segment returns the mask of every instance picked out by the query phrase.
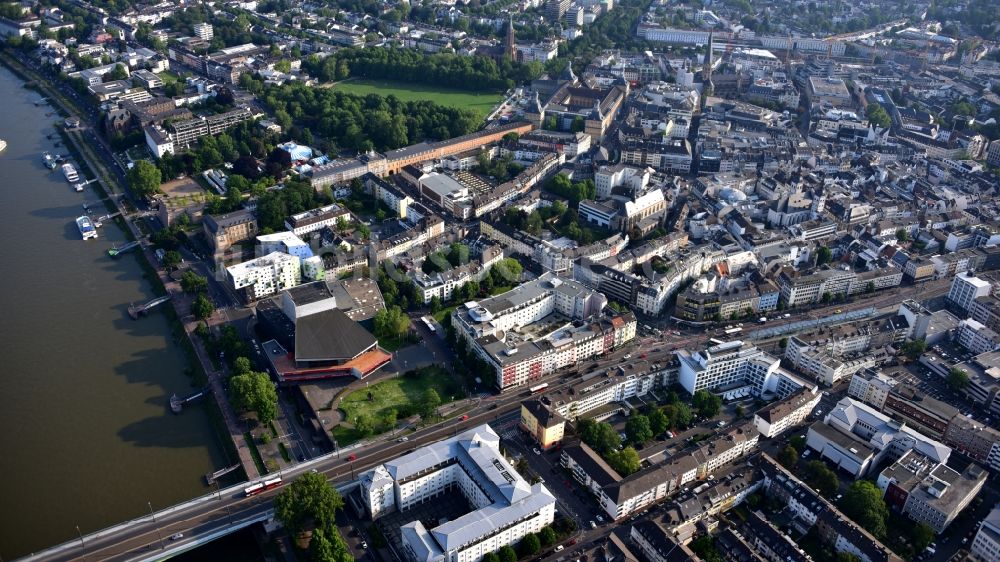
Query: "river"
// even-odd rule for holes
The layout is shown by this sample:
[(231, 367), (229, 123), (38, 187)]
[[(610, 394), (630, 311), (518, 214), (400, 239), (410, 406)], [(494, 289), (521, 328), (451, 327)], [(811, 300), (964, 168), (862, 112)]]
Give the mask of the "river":
[(187, 408), (179, 415), (170, 414), (167, 405), (169, 395), (191, 391), (182, 350), (171, 338), (168, 323), (161, 311), (134, 322), (127, 315), (128, 302), (142, 302), (154, 296), (133, 253), (114, 261), (104, 253), (112, 244), (125, 242), (125, 235), (114, 223), (104, 225), (97, 240), (82, 241), (74, 220), (81, 213), (84, 200), (104, 214), (98, 193), (89, 185), (83, 193), (73, 192), (59, 171), (48, 171), (39, 157), (46, 150), (64, 154), (69, 150), (46, 138), (59, 118), (48, 105), (34, 106), (40, 95), (0, 65), (0, 99), (5, 100), (0, 123), (0, 135), (9, 145), (0, 155), (0, 247), (2, 310), (0, 317), (0, 511), (0, 559), (7, 560), (77, 537), (77, 526), (84, 533), (149, 513), (148, 501), (155, 510), (207, 492), (201, 476), (227, 463), (204, 404)]

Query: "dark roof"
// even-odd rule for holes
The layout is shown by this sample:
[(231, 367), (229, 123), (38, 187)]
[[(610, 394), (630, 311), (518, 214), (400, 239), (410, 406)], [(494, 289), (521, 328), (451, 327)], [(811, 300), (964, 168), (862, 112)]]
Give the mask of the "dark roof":
[(290, 288), (285, 291), (295, 305), (300, 306), (325, 300), (333, 297), (333, 294), (325, 281), (316, 281), (311, 283), (307, 283)]
[(332, 309), (299, 318), (296, 323), (295, 348), (295, 361), (315, 361), (344, 360), (354, 358), (378, 343), (376, 338), (357, 323), (352, 320), (343, 312), (338, 309)]
[(563, 454), (572, 458), (595, 483), (603, 489), (621, 480), (621, 476), (612, 468), (594, 451), (588, 446), (580, 441), (563, 447)]
[(563, 417), (546, 406), (540, 400), (529, 400), (521, 403), (535, 418), (541, 426), (547, 428), (552, 427), (564, 421)]
[(222, 228), (227, 228), (238, 224), (256, 221), (254, 215), (250, 210), (242, 209), (223, 215), (210, 215), (203, 217), (211, 232), (215, 233)]

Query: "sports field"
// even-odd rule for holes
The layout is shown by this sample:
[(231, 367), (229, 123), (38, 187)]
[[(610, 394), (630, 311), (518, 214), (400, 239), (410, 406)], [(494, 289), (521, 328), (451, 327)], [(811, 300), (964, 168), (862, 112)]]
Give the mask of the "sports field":
[(359, 95), (365, 95), (373, 93), (385, 96), (392, 95), (403, 101), (430, 101), (443, 105), (463, 109), (469, 109), (478, 114), (481, 118), (485, 118), (489, 113), (503, 98), (502, 94), (480, 93), (399, 82), (357, 79), (350, 79), (336, 84), (332, 88)]

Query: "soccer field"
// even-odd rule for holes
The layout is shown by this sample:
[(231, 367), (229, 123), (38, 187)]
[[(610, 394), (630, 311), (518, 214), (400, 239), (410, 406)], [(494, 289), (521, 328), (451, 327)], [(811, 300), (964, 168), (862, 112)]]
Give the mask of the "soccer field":
[(421, 85), (387, 81), (355, 79), (352, 79), (338, 83), (332, 87), (338, 90), (359, 95), (365, 95), (373, 93), (385, 96), (392, 95), (403, 101), (430, 101), (443, 105), (463, 109), (468, 109), (478, 114), (481, 118), (485, 118), (490, 112), (503, 98), (502, 94), (486, 93), (480, 93)]

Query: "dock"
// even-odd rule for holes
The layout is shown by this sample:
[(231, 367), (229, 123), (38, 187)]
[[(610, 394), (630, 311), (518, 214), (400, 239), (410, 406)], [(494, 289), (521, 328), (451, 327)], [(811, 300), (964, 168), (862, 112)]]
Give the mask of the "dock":
[(108, 250), (108, 255), (113, 258), (117, 258), (122, 254), (136, 248), (140, 246), (140, 241), (133, 241), (121, 246), (114, 246)]
[(216, 472), (209, 473), (205, 475), (206, 484), (210, 486), (215, 483), (217, 479), (238, 469), (241, 468), (241, 464), (237, 464), (232, 466), (215, 471)]
[(208, 390), (208, 387), (197, 391), (185, 397), (181, 398), (175, 393), (169, 398), (169, 405), (173, 413), (178, 414), (182, 412), (184, 404), (202, 398)]
[(170, 300), (171, 296), (167, 295), (152, 300), (142, 305), (137, 306), (134, 304), (130, 303), (128, 309), (128, 313), (133, 320), (137, 320), (141, 315), (145, 315), (149, 310)]

